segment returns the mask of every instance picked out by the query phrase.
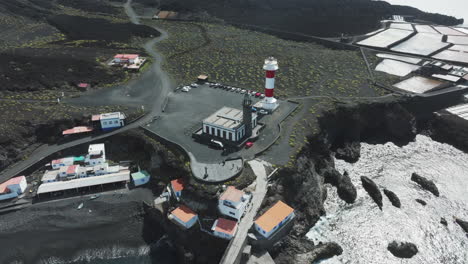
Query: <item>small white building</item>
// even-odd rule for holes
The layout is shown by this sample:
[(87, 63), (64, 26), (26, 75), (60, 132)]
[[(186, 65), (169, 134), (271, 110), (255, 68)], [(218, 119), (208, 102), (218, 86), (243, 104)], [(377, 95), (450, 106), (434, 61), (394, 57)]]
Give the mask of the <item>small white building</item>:
[(170, 217), (185, 228), (188, 229), (192, 227), (197, 222), (198, 218), (197, 214), (189, 208), (186, 206), (182, 205), (177, 208), (171, 212)]
[(106, 162), (104, 163), (103, 163), (93, 166), (93, 171), (96, 176), (107, 174), (109, 169), (109, 166), (107, 162)]
[(48, 183), (57, 181), (58, 175), (58, 171), (56, 170), (52, 170), (50, 171), (46, 170), (42, 177), (41, 182), (44, 183)]
[(122, 127), (125, 125), (125, 118), (126, 118), (124, 114), (120, 112), (115, 112), (111, 113), (107, 113), (101, 114), (99, 118), (101, 126), (101, 129), (105, 131), (117, 128)]
[(218, 209), (220, 213), (238, 220), (242, 217), (246, 207), (250, 199), (250, 195), (246, 194), (242, 191), (237, 189), (233, 186), (229, 186), (220, 197), (218, 201)]
[(221, 238), (230, 240), (234, 237), (237, 231), (238, 223), (235, 221), (230, 220), (222, 218), (218, 218), (214, 223), (212, 227), (213, 234)]
[(140, 56), (137, 54), (118, 54), (114, 56), (113, 62), (119, 64), (136, 64), (140, 62)]
[[(245, 129), (245, 125), (243, 121), (243, 111), (241, 110), (229, 107), (224, 107), (219, 110), (204, 120), (203, 121), (203, 133), (213, 136), (220, 137), (220, 138), (235, 142), (240, 141), (244, 137), (246, 133)], [(255, 128), (257, 125), (257, 114), (252, 112), (252, 128)]]
[(107, 162), (106, 161), (105, 148), (105, 144), (91, 144), (88, 149), (88, 154), (86, 155), (85, 162), (87, 164), (93, 166)]
[(182, 178), (178, 178), (180, 179), (173, 180), (171, 181), (170, 186), (172, 191), (178, 200), (181, 196), (182, 192), (183, 188), (184, 190), (185, 184)]
[(59, 169), (60, 167), (69, 166), (74, 164), (75, 158), (73, 157), (65, 157), (60, 159), (52, 160), (51, 165), (52, 169)]
[(268, 238), (278, 230), (289, 221), (294, 218), (294, 209), (289, 206), (281, 201), (279, 201), (269, 209), (254, 222), (255, 230), (261, 235), (266, 238)]
[(146, 171), (139, 171), (135, 173), (133, 173), (132, 172), (131, 177), (135, 186), (139, 186), (148, 183), (150, 179), (150, 174)]
[(25, 191), (27, 187), (27, 182), (25, 176), (19, 176), (10, 179), (4, 183), (0, 184), (0, 200), (4, 200), (13, 198), (17, 197)]

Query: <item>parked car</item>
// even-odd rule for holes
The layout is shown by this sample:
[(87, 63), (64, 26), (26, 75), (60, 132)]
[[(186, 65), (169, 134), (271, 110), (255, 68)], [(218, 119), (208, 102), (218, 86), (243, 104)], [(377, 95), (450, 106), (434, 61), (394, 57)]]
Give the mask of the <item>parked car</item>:
[(260, 96), (260, 98), (265, 98), (265, 94), (262, 93)]
[(246, 93), (246, 90), (240, 90), (242, 91), (239, 93), (244, 94)]
[(251, 91), (250, 95), (253, 96), (258, 92), (252, 91)]
[(229, 90), (232, 92), (235, 92), (236, 90), (237, 89), (233, 87)]
[(252, 112), (257, 112), (257, 108), (253, 107), (252, 108)]
[(255, 95), (255, 97), (258, 97), (262, 94), (258, 92), (257, 92)]
[(198, 86), (198, 84), (194, 83), (193, 82), (190, 86), (190, 87), (195, 88), (199, 87)]
[(241, 92), (242, 89), (241, 88), (237, 88), (236, 91), (237, 93)]
[(268, 113), (268, 112), (264, 110), (260, 110), (259, 113), (263, 115), (267, 115)]
[(254, 143), (249, 141), (249, 142), (246, 143), (246, 148), (251, 148), (254, 144)]
[(211, 138), (210, 145), (210, 146), (215, 148), (224, 149), (224, 146), (222, 142), (212, 139)]
[(184, 87), (180, 90), (183, 92), (189, 92), (190, 89), (186, 87)]

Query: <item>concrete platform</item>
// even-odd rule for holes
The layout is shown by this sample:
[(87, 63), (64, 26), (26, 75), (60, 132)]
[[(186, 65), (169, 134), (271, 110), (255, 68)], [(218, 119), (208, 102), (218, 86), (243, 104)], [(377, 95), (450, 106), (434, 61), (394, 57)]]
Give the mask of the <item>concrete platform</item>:
[[(194, 141), (191, 134), (201, 128), (202, 120), (221, 108), (225, 106), (242, 109), (243, 94), (209, 87), (209, 85), (201, 85), (197, 88), (193, 88), (188, 92), (176, 91), (169, 95), (166, 107), (164, 112), (156, 121), (152, 122), (145, 126), (146, 129), (170, 141), (179, 145), (188, 152), (191, 159), (192, 171), (198, 179), (211, 182), (218, 182), (227, 180), (235, 176), (240, 172), (236, 167), (242, 168), (238, 162), (229, 162), (229, 166), (223, 165), (223, 162), (238, 158), (250, 159), (270, 146), (279, 135), (279, 125), (288, 115), (292, 113), (297, 106), (297, 104), (284, 101), (279, 101), (280, 106), (273, 114), (260, 117), (258, 121), (262, 123), (266, 126), (252, 147), (248, 149), (244, 148), (238, 151), (230, 153), (223, 152), (222, 150), (214, 149)], [(262, 99), (253, 97), (253, 104)], [(205, 167), (207, 168), (209, 177), (205, 176)], [(231, 168), (227, 172), (227, 168)]]

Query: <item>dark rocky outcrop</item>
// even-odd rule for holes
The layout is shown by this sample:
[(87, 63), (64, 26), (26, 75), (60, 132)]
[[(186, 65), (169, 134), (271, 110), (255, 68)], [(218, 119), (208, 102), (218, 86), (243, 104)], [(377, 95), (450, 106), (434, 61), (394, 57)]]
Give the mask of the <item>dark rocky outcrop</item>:
[(343, 147), (336, 150), (336, 154), (335, 156), (336, 158), (344, 160), (349, 163), (354, 163), (358, 161), (360, 156), (360, 142), (346, 142)]
[(320, 244), (313, 249), (312, 251), (305, 253), (296, 255), (294, 261), (291, 263), (304, 264), (315, 263), (315, 262), (335, 256), (340, 255), (342, 254), (343, 250), (340, 245), (334, 242), (329, 242), (331, 243), (326, 243)]
[(397, 195), (393, 192), (387, 189), (384, 189), (384, 193), (390, 201), (394, 207), (400, 208), (401, 207), (401, 203), (400, 200)]
[(465, 234), (466, 232), (468, 236), (468, 221), (465, 221), (458, 218), (455, 218), (456, 223), (465, 231)]
[(381, 211), (382, 209), (383, 204), (382, 201), (382, 195), (378, 187), (375, 183), (375, 182), (368, 178), (369, 177), (361, 176), (361, 180), (363, 187), (368, 193), (369, 195), (377, 205)]
[(414, 200), (424, 206), (428, 205), (426, 204), (428, 203), (421, 199), (416, 199)]
[(401, 242), (393, 241), (388, 245), (387, 249), (395, 256), (399, 258), (411, 258), (418, 253), (418, 249), (416, 245), (412, 243), (408, 242)]
[(449, 225), (448, 224), (447, 220), (445, 218), (441, 218), (440, 223), (445, 226)]
[(357, 197), (357, 192), (355, 187), (351, 181), (351, 180), (347, 172), (345, 171), (342, 178), (337, 187), (339, 197), (343, 200), (348, 203), (354, 203)]
[(424, 177), (421, 176), (416, 173), (413, 173), (411, 177), (411, 180), (417, 183), (422, 188), (430, 192), (436, 196), (439, 197), (439, 191), (437, 187), (433, 181), (429, 180)]

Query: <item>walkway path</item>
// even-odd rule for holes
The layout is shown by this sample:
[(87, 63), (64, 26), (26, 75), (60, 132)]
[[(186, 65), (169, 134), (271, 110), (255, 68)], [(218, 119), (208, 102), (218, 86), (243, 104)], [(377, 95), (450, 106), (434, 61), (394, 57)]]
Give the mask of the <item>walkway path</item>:
[(244, 243), (247, 237), (248, 231), (251, 227), (254, 221), (254, 218), (262, 203), (267, 191), (267, 174), (264, 165), (266, 162), (257, 160), (253, 160), (248, 162), (249, 163), (256, 176), (256, 188), (252, 198), (251, 205), (249, 210), (241, 220), (239, 224), (237, 232), (235, 236), (231, 241), (228, 246), (225, 252), (223, 257), (220, 262), (222, 264), (230, 264), (235, 263), (244, 245)]
[[(63, 101), (71, 104), (90, 105), (115, 104), (138, 106), (143, 105), (147, 106), (149, 110), (148, 114), (136, 121), (121, 128), (99, 136), (90, 136), (66, 143), (62, 144), (43, 145), (36, 149), (27, 159), (23, 160), (0, 172), (0, 182), (5, 181), (17, 175), (52, 154), (62, 150), (82, 144), (101, 139), (139, 127), (151, 121), (153, 117), (162, 114), (161, 108), (169, 93), (173, 85), (168, 75), (162, 69), (162, 62), (164, 58), (152, 48), (155, 44), (168, 38), (167, 32), (158, 28), (154, 27), (157, 31), (162, 32), (160, 36), (147, 42), (144, 46), (147, 53), (152, 56), (154, 61), (151, 69), (135, 80), (126, 85), (103, 89), (86, 93), (82, 96), (77, 98), (73, 98)], [(130, 4), (132, 0), (128, 0), (125, 6), (126, 11), (134, 23), (139, 24), (138, 19), (132, 16), (132, 12)]]

